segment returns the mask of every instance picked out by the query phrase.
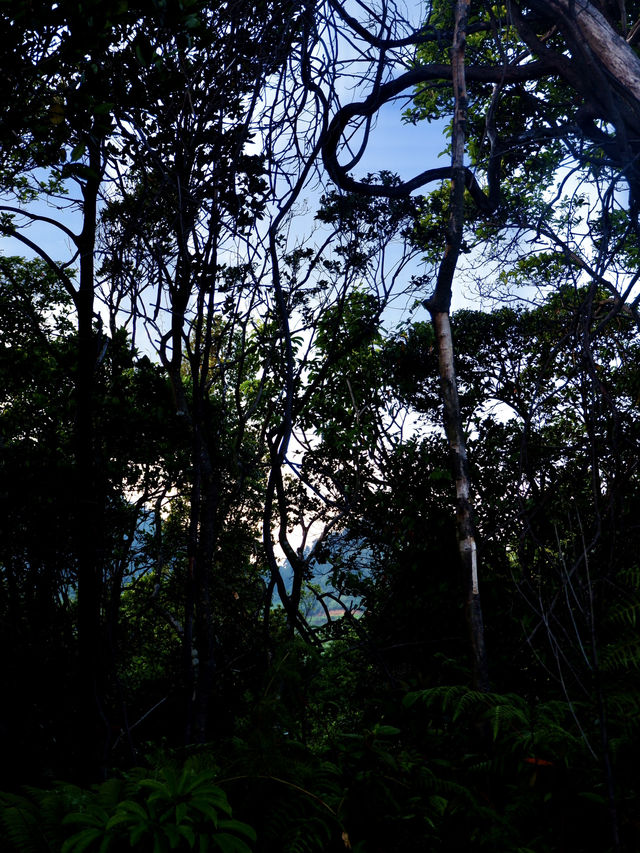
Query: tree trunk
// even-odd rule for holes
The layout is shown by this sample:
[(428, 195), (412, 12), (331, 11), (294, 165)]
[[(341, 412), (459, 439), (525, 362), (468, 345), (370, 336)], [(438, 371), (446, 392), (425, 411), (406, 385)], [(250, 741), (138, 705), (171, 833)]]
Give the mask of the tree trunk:
[(75, 516), (78, 569), (78, 635), (79, 653), (78, 664), (79, 714), (78, 745), (82, 776), (94, 780), (104, 775), (104, 751), (109, 735), (104, 703), (106, 673), (102, 632), (101, 603), (104, 563), (104, 488), (95, 433), (95, 375), (98, 358), (98, 344), (93, 327), (94, 289), (94, 254), (96, 231), (97, 199), (100, 182), (100, 141), (91, 139), (88, 164), (94, 175), (88, 177), (83, 187), (83, 228), (77, 242), (80, 257), (79, 286), (75, 298), (78, 328), (77, 361), (75, 389), (75, 422), (76, 512)]
[[(509, 3), (509, 13), (522, 39), (536, 53), (551, 59), (558, 73), (577, 91), (584, 101), (576, 117), (581, 128), (587, 137), (603, 147), (607, 155), (628, 181), (631, 193), (631, 206), (637, 208), (640, 203), (640, 170), (638, 163), (640, 128), (640, 59), (632, 47), (617, 31), (592, 0), (534, 0), (531, 6), (535, 14), (542, 14), (564, 34), (570, 58), (547, 47), (536, 34), (534, 24), (530, 25), (516, 2)], [(603, 119), (615, 129), (615, 133), (603, 132), (598, 119)]]
[(617, 33), (605, 17), (590, 0), (538, 0), (537, 6), (551, 16), (562, 17), (570, 26), (577, 41), (585, 43), (619, 89), (629, 101), (634, 103), (634, 110), (636, 114), (640, 106), (640, 59), (624, 38)]
[(488, 666), (485, 648), (483, 622), (478, 580), (477, 556), (466, 445), (460, 409), (454, 363), (454, 353), (449, 314), (454, 276), (461, 248), (464, 218), (464, 191), (465, 187), (464, 156), (467, 102), (464, 60), (467, 24), (470, 0), (458, 0), (455, 9), (455, 25), (452, 52), (452, 71), (455, 102), (452, 142), (452, 175), (447, 245), (440, 265), (434, 295), (424, 303), (431, 315), (437, 342), (441, 390), (444, 407), (444, 423), (450, 450), (451, 463), (456, 485), (456, 520), (459, 549), (466, 585), (465, 601), (472, 656), (472, 675), (474, 687), (484, 691), (489, 689)]
[(217, 474), (213, 469), (209, 448), (205, 446), (206, 438), (200, 434), (200, 472), (201, 494), (199, 518), (199, 532), (194, 569), (195, 605), (194, 627), (195, 631), (194, 645), (197, 650), (199, 664), (193, 697), (192, 739), (196, 743), (204, 743), (208, 737), (210, 709), (217, 666), (217, 654), (212, 606), (212, 576), (218, 533), (219, 484)]
[(444, 406), (444, 419), (456, 489), (456, 521), (459, 551), (466, 585), (466, 612), (470, 635), (473, 682), (475, 689), (489, 691), (488, 667), (484, 639), (483, 620), (479, 590), (477, 556), (473, 510), (470, 495), (470, 481), (465, 439), (462, 423), (454, 364), (454, 354), (449, 313), (433, 311), (432, 319), (437, 341), (441, 390)]

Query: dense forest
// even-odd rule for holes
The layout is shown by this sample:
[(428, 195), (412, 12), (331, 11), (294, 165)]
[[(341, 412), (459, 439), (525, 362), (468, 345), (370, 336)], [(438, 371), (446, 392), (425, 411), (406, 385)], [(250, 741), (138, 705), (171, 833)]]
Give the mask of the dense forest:
[[(393, 0), (2, 0), (0, 170), (0, 849), (10, 853), (222, 850), (226, 853), (481, 851), (496, 853), (631, 853), (640, 849), (640, 366), (640, 3), (635, 0), (428, 0), (410, 7)], [(406, 175), (403, 135), (416, 130), (435, 143), (441, 157)], [(367, 172), (383, 114), (401, 117), (387, 168)]]

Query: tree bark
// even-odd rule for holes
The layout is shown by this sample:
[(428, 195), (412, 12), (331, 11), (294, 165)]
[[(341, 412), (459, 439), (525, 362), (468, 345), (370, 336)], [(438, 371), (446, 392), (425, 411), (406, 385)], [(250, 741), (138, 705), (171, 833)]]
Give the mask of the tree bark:
[[(626, 177), (630, 188), (632, 209), (637, 209), (640, 202), (640, 169), (637, 164), (640, 147), (637, 142), (640, 135), (640, 59), (631, 46), (618, 32), (591, 0), (535, 0), (531, 5), (534, 15), (542, 15), (563, 33), (568, 51), (560, 52), (547, 48), (536, 34), (534, 29), (515, 1), (508, 4), (509, 13), (520, 36), (535, 54), (550, 56), (559, 76), (578, 93), (583, 102), (576, 114), (576, 120), (585, 136), (602, 147), (614, 166)], [(614, 134), (600, 126), (599, 118), (616, 129)]]
[(478, 577), (477, 555), (466, 444), (459, 402), (454, 362), (454, 350), (449, 316), (454, 276), (461, 248), (464, 220), (464, 201), (465, 177), (464, 156), (467, 101), (464, 60), (467, 24), (470, 0), (458, 0), (455, 9), (455, 25), (452, 52), (452, 65), (455, 106), (452, 140), (452, 174), (447, 245), (439, 268), (434, 295), (424, 303), (431, 315), (437, 342), (441, 390), (444, 408), (444, 423), (450, 451), (451, 463), (456, 486), (456, 520), (459, 551), (466, 584), (466, 611), (472, 656), (472, 676), (474, 688), (485, 691), (489, 689), (488, 669)]
[(604, 16), (590, 0), (538, 0), (538, 6), (552, 16), (561, 16), (571, 27), (577, 40), (586, 44), (598, 61), (629, 100), (635, 102), (634, 108), (636, 112), (640, 107), (640, 59), (623, 37), (618, 34)]
[(466, 589), (465, 605), (471, 645), (473, 686), (478, 690), (489, 691), (488, 666), (484, 638), (483, 619), (479, 589), (477, 553), (473, 508), (470, 495), (470, 480), (465, 439), (460, 408), (454, 364), (454, 348), (448, 311), (432, 311), (432, 319), (437, 341), (441, 390), (444, 407), (444, 419), (456, 489), (456, 523), (460, 558), (464, 574)]

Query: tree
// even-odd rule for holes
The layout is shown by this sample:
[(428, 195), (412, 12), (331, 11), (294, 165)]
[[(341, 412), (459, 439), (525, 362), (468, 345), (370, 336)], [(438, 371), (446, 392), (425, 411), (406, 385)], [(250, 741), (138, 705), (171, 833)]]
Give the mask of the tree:
[[(10, 2), (1, 15), (21, 51), (14, 68), (3, 44), (5, 76), (23, 79), (23, 94), (5, 94), (11, 121), (0, 134), (3, 155), (1, 225), (39, 260), (3, 259), (2, 275), (2, 504), (10, 528), (0, 547), (0, 602), (11, 675), (21, 670), (35, 677), (5, 719), (18, 728), (22, 716), (40, 735), (15, 739), (31, 764), (95, 778), (110, 764), (146, 760), (138, 746), (151, 736), (156, 753), (185, 744), (248, 804), (258, 790), (266, 846), (392, 844), (557, 849), (568, 826), (575, 850), (604, 835), (606, 807), (614, 850), (631, 843), (635, 782), (614, 748), (637, 734), (621, 679), (636, 663), (637, 580), (631, 536), (637, 512), (637, 281), (635, 31), (604, 5), (553, 3), (483, 7), (467, 2), (428, 4), (425, 20), (406, 21), (394, 5), (357, 6), (360, 20), (337, 0), (315, 6), (286, 2), (208, 6), (198, 2), (35, 7), (29, 15)], [(447, 123), (452, 162), (408, 180), (390, 173), (356, 174), (380, 107), (404, 99), (407, 120)], [(297, 234), (298, 210), (318, 180), (325, 192), (309, 234)], [(460, 283), (470, 284), (494, 311), (449, 313)], [(592, 787), (592, 821), (580, 832), (570, 813)], [(28, 226), (47, 226), (70, 242), (51, 252)], [(495, 694), (489, 692), (479, 582), (483, 591)], [(463, 601), (469, 621), (471, 658), (463, 653)], [(327, 620), (322, 625), (306, 611), (310, 595)], [(392, 329), (391, 309), (401, 306), (406, 322)]]
[[(250, 6), (208, 10), (194, 4), (101, 8), (79, 16), (67, 4), (31, 19), (15, 15), (14, 30), (27, 43), (28, 80), (36, 94), (14, 113), (22, 124), (4, 137), (9, 156), (4, 185), (19, 202), (3, 206), (5, 230), (39, 253), (57, 274), (73, 300), (79, 329), (76, 379), (77, 537), (86, 544), (80, 570), (79, 631), (90, 712), (86, 719), (105, 720), (100, 696), (104, 693), (100, 605), (106, 543), (103, 536), (105, 475), (96, 434), (96, 380), (108, 341), (95, 317), (100, 294), (109, 312), (109, 331), (114, 339), (124, 310), (128, 310), (132, 332), (141, 315), (146, 318), (146, 333), (153, 335), (172, 384), (176, 408), (191, 435), (192, 457), (190, 546), (184, 580), (188, 587), (184, 631), (188, 738), (203, 739), (216, 654), (211, 606), (211, 574), (220, 526), (228, 508), (220, 497), (227, 450), (238, 457), (251, 412), (248, 401), (222, 393), (215, 402), (209, 390), (218, 377), (225, 384), (227, 346), (250, 331), (248, 316), (233, 310), (228, 327), (221, 331), (216, 315), (238, 299), (250, 306), (255, 299), (254, 266), (228, 262), (264, 210), (265, 187), (261, 155), (247, 153), (255, 110), (267, 75), (282, 63), (299, 22), (299, 10), (290, 4), (272, 6), (262, 22)], [(27, 206), (44, 191), (63, 210), (55, 195), (64, 195), (76, 182), (82, 197), (71, 202), (82, 215), (81, 234)], [(31, 221), (56, 226), (74, 243), (72, 257), (63, 264), (54, 260), (23, 232)], [(219, 435), (218, 419), (226, 419), (229, 405), (237, 409), (238, 427), (235, 437)], [(195, 619), (200, 665), (193, 704), (193, 628)], [(40, 117), (36, 136), (29, 135), (33, 117), (49, 101), (54, 112)], [(171, 317), (168, 331), (155, 321), (167, 301)], [(93, 261), (98, 250), (102, 255), (102, 295)], [(77, 289), (67, 270), (79, 263)], [(50, 183), (43, 183), (37, 169), (50, 168)], [(240, 366), (235, 393), (247, 376)]]
[[(597, 755), (614, 844), (621, 844), (623, 798), (618, 775), (625, 772), (614, 760), (611, 745), (629, 725), (625, 701), (636, 692), (634, 673), (627, 669), (624, 700), (615, 686), (623, 657), (629, 664), (633, 653), (620, 607), (635, 612), (633, 558), (622, 541), (636, 526), (627, 514), (636, 502), (634, 462), (638, 442), (636, 404), (627, 391), (635, 381), (637, 331), (630, 316), (603, 327), (588, 354), (582, 348), (584, 293), (567, 287), (533, 310), (503, 308), (490, 313), (460, 311), (451, 319), (457, 346), (461, 410), (470, 432), (470, 461), (478, 518), (479, 544), (486, 570), (490, 606), (502, 619), (490, 626), (494, 665), (509, 685), (525, 692), (554, 694), (571, 708), (577, 731), (593, 757)], [(402, 339), (391, 342), (389, 357), (402, 397), (433, 421), (435, 352), (430, 328), (418, 324)], [(521, 603), (508, 609), (500, 597), (510, 588)], [(606, 402), (594, 380), (606, 382)], [(521, 619), (523, 635), (512, 616)]]
[[(578, 5), (537, 3), (528, 11), (513, 3), (491, 12), (463, 3), (434, 3), (428, 7), (425, 24), (400, 37), (397, 33), (407, 24), (390, 12), (380, 18), (381, 29), (375, 34), (337, 3), (331, 4), (339, 22), (362, 46), (360, 57), (370, 62), (371, 76), (362, 78), (370, 90), (365, 99), (339, 108), (332, 117), (323, 148), (324, 163), (330, 175), (343, 189), (371, 196), (402, 197), (433, 182), (451, 179), (449, 197), (435, 190), (431, 195), (434, 213), (426, 218), (423, 236), (443, 236), (446, 240), (431, 296), (424, 304), (430, 311), (440, 349), (440, 375), (457, 492), (458, 540), (469, 578), (468, 608), (477, 684), (488, 686), (477, 578), (476, 555), (464, 436), (458, 405), (448, 315), (454, 278), (461, 252), (472, 242), (504, 240), (505, 231), (531, 228), (558, 248), (567, 259), (608, 289), (618, 309), (630, 295), (636, 278), (628, 271), (621, 284), (605, 275), (614, 265), (611, 239), (600, 240), (591, 259), (591, 248), (576, 250), (570, 227), (575, 205), (549, 224), (550, 211), (559, 209), (543, 190), (564, 168), (599, 188), (594, 216), (610, 236), (612, 215), (624, 221), (623, 234), (636, 233), (636, 179), (632, 138), (637, 114), (640, 61), (632, 48), (636, 27), (627, 42), (628, 17), (586, 2)], [(408, 90), (414, 90), (415, 108), (407, 114), (410, 119), (451, 117), (451, 167), (426, 170), (413, 179), (389, 185), (354, 179), (349, 173), (366, 147), (367, 132), (376, 111)], [(366, 130), (362, 146), (346, 167), (339, 164), (338, 153), (355, 122)], [(620, 207), (619, 191), (626, 184), (631, 196), (627, 209)], [(408, 62), (414, 67), (391, 79), (393, 65)], [(563, 200), (563, 177), (555, 201)], [(438, 251), (425, 244), (434, 263)]]
[[(135, 54), (134, 34), (138, 18), (154, 9), (118, 4), (90, 4), (81, 10), (76, 5), (63, 3), (53, 9), (42, 6), (28, 12), (14, 3), (1, 11), (10, 39), (4, 57), (10, 79), (15, 72), (12, 47), (24, 45), (17, 68), (23, 99), (9, 95), (12, 126), (6, 127), (1, 142), (5, 156), (1, 187), (10, 200), (2, 204), (3, 231), (20, 241), (47, 263), (71, 299), (77, 330), (74, 376), (74, 525), (78, 554), (78, 646), (80, 655), (77, 677), (80, 682), (86, 738), (87, 773), (93, 774), (104, 757), (95, 752), (95, 731), (101, 727), (109, 740), (104, 703), (108, 665), (103, 653), (106, 645), (101, 616), (102, 581), (106, 557), (105, 507), (107, 478), (96, 431), (97, 407), (97, 383), (108, 342), (96, 318), (95, 251), (100, 190), (113, 150), (114, 130), (133, 90), (120, 77), (120, 64), (128, 65)], [(69, 240), (70, 252), (65, 260), (56, 259), (28, 236), (28, 227), (34, 223), (53, 228), (59, 239)], [(59, 216), (43, 213), (32, 204), (45, 197)], [(79, 229), (76, 233), (63, 220), (69, 209), (79, 217)]]
[[(85, 740), (74, 739), (83, 724), (82, 684), (77, 682), (80, 651), (77, 646), (81, 546), (70, 523), (75, 511), (75, 451), (74, 430), (77, 336), (68, 317), (70, 298), (53, 270), (44, 261), (2, 258), (2, 408), (3, 542), (0, 558), (5, 649), (5, 693), (13, 698), (3, 724), (15, 732), (12, 749), (24, 749), (40, 772), (62, 761), (75, 771), (84, 763)], [(121, 588), (130, 582), (144, 501), (154, 501), (176, 474), (168, 454), (175, 454), (175, 436), (168, 438), (165, 424), (170, 395), (157, 368), (137, 358), (122, 333), (109, 344), (96, 385), (96, 449), (104, 463), (105, 553), (98, 606), (105, 667), (103, 705), (110, 727), (126, 716), (118, 677), (119, 611)], [(92, 743), (109, 750), (112, 728), (91, 732)], [(32, 720), (31, 731), (39, 733), (29, 740), (22, 717)], [(7, 773), (16, 772), (20, 759), (8, 763)]]
[[(159, 355), (171, 381), (178, 417), (182, 419), (191, 441), (189, 520), (183, 628), (187, 742), (206, 740), (217, 672), (224, 668), (216, 627), (216, 598), (225, 586), (215, 577), (222, 555), (225, 530), (235, 512), (241, 512), (242, 495), (261, 463), (266, 427), (256, 434), (254, 401), (242, 394), (243, 383), (252, 381), (256, 366), (251, 344), (253, 308), (261, 302), (259, 246), (251, 245), (265, 208), (266, 174), (262, 156), (246, 152), (255, 130), (256, 110), (267, 79), (287, 57), (289, 45), (300, 25), (300, 10), (292, 3), (265, 6), (259, 20), (250, 4), (202, 11), (187, 40), (153, 27), (137, 36), (148, 58), (143, 101), (129, 112), (122, 128), (122, 158), (115, 196), (104, 211), (106, 296), (117, 312), (125, 298), (132, 314), (147, 316), (147, 330), (154, 328)], [(147, 295), (152, 289), (156, 307), (153, 317), (148, 317)], [(159, 313), (166, 303), (169, 314), (168, 329)], [(243, 251), (248, 257), (244, 263), (236, 259)]]

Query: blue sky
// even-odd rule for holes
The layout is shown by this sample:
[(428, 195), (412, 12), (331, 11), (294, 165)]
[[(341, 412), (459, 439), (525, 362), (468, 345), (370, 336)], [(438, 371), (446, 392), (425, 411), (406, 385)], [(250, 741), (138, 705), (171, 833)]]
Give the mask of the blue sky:
[[(375, 125), (371, 132), (366, 151), (353, 173), (355, 178), (362, 178), (369, 172), (387, 170), (397, 173), (404, 180), (410, 179), (427, 168), (446, 165), (449, 156), (438, 157), (439, 152), (446, 146), (447, 141), (443, 136), (442, 125), (430, 125), (424, 122), (417, 125), (403, 124), (402, 111), (405, 107), (403, 101), (385, 105), (377, 114)], [(33, 242), (41, 246), (55, 260), (67, 260), (74, 254), (68, 238), (57, 229), (44, 223), (35, 222), (25, 232)], [(71, 211), (61, 213), (51, 206), (39, 202), (32, 210), (55, 219), (60, 219), (75, 232), (81, 228), (81, 218)], [(2, 254), (32, 257), (34, 253), (18, 240), (6, 237), (0, 239), (0, 250)], [(318, 199), (312, 191), (309, 196), (309, 214), (300, 218), (299, 233), (306, 237), (313, 229), (313, 210)]]
[(387, 104), (378, 113), (376, 128), (372, 131), (366, 153), (354, 173), (354, 177), (362, 176), (369, 172), (387, 170), (397, 173), (404, 180), (410, 179), (426, 169), (444, 166), (449, 162), (448, 155), (439, 158), (438, 154), (445, 148), (449, 141), (444, 138), (442, 125), (423, 122), (416, 125), (404, 124), (402, 120), (402, 112), (404, 108), (396, 104)]

